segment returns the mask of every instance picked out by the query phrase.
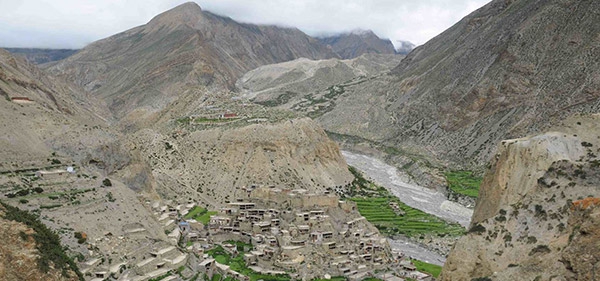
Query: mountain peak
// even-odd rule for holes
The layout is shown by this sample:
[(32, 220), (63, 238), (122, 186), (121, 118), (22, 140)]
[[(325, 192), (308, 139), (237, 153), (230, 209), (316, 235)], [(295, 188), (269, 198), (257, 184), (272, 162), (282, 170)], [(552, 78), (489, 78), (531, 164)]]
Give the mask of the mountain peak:
[(156, 24), (161, 25), (174, 26), (184, 24), (193, 24), (199, 21), (202, 17), (203, 12), (201, 8), (197, 3), (193, 2), (186, 2), (162, 13), (153, 18), (148, 24), (152, 25)]
[(371, 30), (357, 29), (353, 30), (348, 34), (352, 35), (356, 35), (358, 36), (365, 37), (372, 36), (380, 38)]

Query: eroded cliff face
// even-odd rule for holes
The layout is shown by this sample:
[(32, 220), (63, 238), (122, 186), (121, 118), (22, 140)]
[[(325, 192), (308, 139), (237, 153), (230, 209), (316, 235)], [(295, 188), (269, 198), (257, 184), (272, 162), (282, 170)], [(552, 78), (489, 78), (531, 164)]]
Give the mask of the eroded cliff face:
[(253, 185), (276, 186), (282, 188), (303, 188), (312, 191), (323, 191), (330, 187), (342, 186), (351, 182), (352, 178), (336, 143), (330, 140), (322, 129), (312, 120), (306, 118), (271, 124), (257, 124), (239, 128), (225, 129), (218, 128), (174, 135), (165, 135), (149, 129), (138, 132), (133, 140), (142, 156), (147, 160), (158, 183), (157, 192), (165, 197), (178, 196), (186, 196), (214, 206), (248, 196), (240, 187)]
[(449, 256), (443, 270), (441, 280), (590, 280), (597, 270), (595, 266), (600, 259), (600, 251), (596, 251), (600, 225), (597, 208), (594, 203), (600, 194), (600, 161), (597, 157), (600, 133), (599, 116), (571, 117), (555, 132), (527, 138), (502, 142), (491, 167), (484, 179), (469, 233), (457, 242)]

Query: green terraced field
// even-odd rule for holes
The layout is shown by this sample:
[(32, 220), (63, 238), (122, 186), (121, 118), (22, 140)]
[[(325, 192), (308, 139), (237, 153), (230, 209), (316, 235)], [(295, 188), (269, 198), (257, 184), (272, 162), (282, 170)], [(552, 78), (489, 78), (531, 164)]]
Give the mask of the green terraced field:
[(471, 197), (476, 198), (478, 197), (479, 189), (483, 179), (484, 178), (476, 176), (470, 171), (453, 171), (445, 173), (445, 176), (448, 183), (450, 189), (457, 193)]
[[(435, 216), (410, 207), (402, 202), (383, 187), (377, 185), (363, 177), (361, 173), (353, 167), (349, 166), (349, 170), (355, 177), (349, 192), (350, 200), (356, 202), (359, 212), (363, 216), (371, 223), (379, 229), (381, 233), (389, 235), (399, 234), (403, 234), (407, 236), (417, 236), (425, 234), (435, 234), (439, 236), (443, 236), (450, 235), (455, 236), (464, 234), (465, 229), (457, 223), (449, 223)], [(388, 204), (391, 202), (396, 202), (401, 210), (401, 212), (395, 213), (393, 208)]]
[[(397, 234), (403, 234), (409, 236), (417, 236), (423, 234), (436, 234), (440, 236), (452, 235), (453, 236), (463, 234), (465, 230), (459, 225), (446, 222), (439, 218), (408, 206), (403, 203), (397, 198), (393, 196), (388, 196), (384, 197), (355, 197), (350, 200), (356, 202), (360, 214), (379, 229), (382, 233), (390, 235)], [(405, 215), (397, 215), (389, 204), (391, 202), (396, 202)]]

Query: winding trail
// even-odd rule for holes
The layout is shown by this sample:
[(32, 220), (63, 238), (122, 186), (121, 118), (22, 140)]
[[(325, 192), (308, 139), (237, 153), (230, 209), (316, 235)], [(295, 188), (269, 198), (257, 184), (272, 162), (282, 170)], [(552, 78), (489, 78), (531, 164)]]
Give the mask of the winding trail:
[[(396, 168), (387, 164), (380, 160), (375, 158), (347, 151), (341, 151), (347, 163), (359, 170), (376, 183), (386, 188), (401, 201), (409, 206), (423, 211), (436, 216), (450, 222), (456, 222), (465, 227), (469, 225), (473, 210), (467, 208), (457, 203), (447, 200), (444, 194), (439, 192), (415, 185), (404, 182), (399, 175)], [(445, 262), (445, 258), (434, 252), (428, 250), (424, 247), (407, 239), (395, 240), (389, 239), (391, 246), (403, 252), (408, 256), (431, 263), (441, 265)]]

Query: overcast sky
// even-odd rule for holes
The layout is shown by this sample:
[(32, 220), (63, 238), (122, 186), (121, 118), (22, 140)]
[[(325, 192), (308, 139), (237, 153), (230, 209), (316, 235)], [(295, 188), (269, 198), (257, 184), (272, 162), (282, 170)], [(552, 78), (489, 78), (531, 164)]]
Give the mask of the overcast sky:
[[(406, 40), (420, 45), (446, 29), (466, 15), (487, 3), (490, 0), (197, 0), (196, 2), (205, 10), (230, 17), (237, 21), (260, 24), (273, 24), (296, 27), (313, 36), (351, 31), (357, 29), (372, 29), (378, 36), (393, 40)], [(157, 14), (187, 1), (183, 0), (0, 0), (0, 47), (80, 48), (94, 41), (145, 23)]]

